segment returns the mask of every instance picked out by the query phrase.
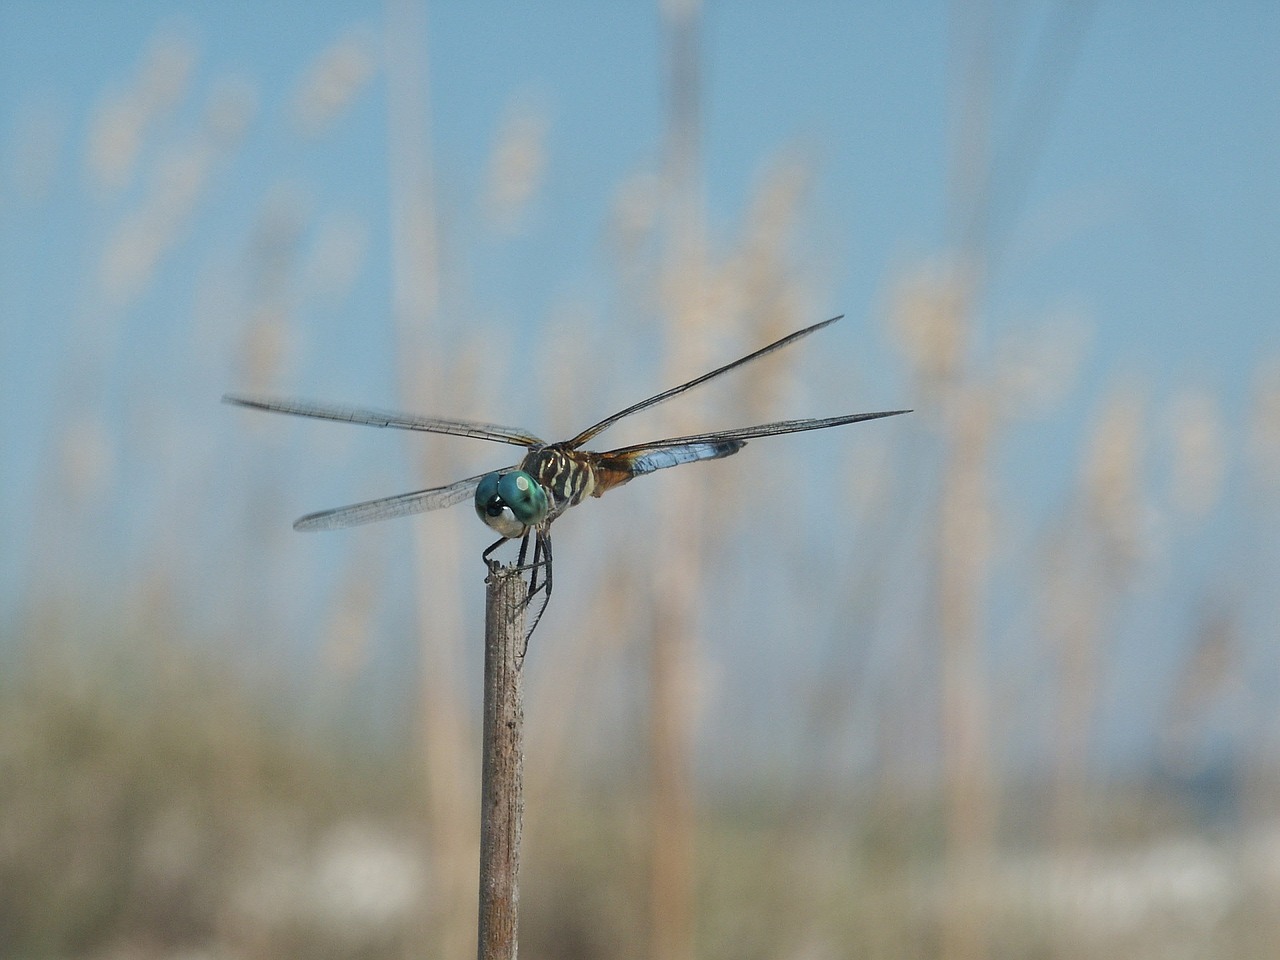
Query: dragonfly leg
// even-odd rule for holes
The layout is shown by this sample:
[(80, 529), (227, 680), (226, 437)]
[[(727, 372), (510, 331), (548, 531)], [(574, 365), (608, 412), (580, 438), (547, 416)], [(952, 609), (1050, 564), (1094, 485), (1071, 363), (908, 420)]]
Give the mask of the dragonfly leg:
[[(534, 548), (532, 562), (525, 568), (524, 563), (525, 554), (523, 548), (518, 559), (519, 568), (531, 570), (528, 591), (525, 601), (526, 605), (541, 588), (539, 581), (539, 569), (542, 563), (543, 539), (542, 535), (534, 534)], [(525, 542), (527, 543), (528, 533)]]
[(491, 558), (492, 553), (506, 542), (510, 538), (501, 537), (485, 549), (482, 554), (482, 559), (492, 573), (497, 567), (499, 563)]
[[(549, 534), (539, 532), (535, 536), (533, 558), (527, 567), (523, 566), (523, 552), (520, 559), (520, 569), (527, 569), (531, 571), (529, 587), (525, 603), (530, 602), (534, 596), (540, 592), (550, 593), (550, 578), (551, 550)], [(539, 583), (539, 573), (543, 568), (547, 571)]]
[[(529, 640), (536, 629), (548, 605), (552, 588), (552, 562), (551, 541), (548, 533), (538, 533), (535, 538), (535, 543), (529, 592), (526, 598), (527, 605), (539, 591), (544, 594), (542, 603), (525, 637), (524, 648), (521, 654), (522, 661), (527, 651)], [(545, 578), (540, 585), (537, 578), (538, 569), (545, 565)]]

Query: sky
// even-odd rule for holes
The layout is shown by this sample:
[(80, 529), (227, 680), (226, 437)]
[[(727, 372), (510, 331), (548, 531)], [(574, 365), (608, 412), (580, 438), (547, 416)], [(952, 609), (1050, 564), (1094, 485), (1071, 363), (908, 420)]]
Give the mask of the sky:
[[(239, 387), (226, 366), (195, 374), (192, 359), (174, 361), (193, 323), (211, 352), (225, 348), (225, 334), (199, 326), (236, 299), (209, 279), (241, 252), (265, 205), (301, 214), (316, 232), (303, 255), (321, 293), (292, 303), (301, 330), (285, 375), (290, 393), (387, 405), (390, 293), (386, 78), (379, 66), (388, 9), (378, 3), (1, 2), (0, 24), (0, 431), (5, 447), (0, 527), (11, 543), (32, 543), (45, 442), (80, 363), (108, 367), (107, 409), (124, 384), (142, 382), (192, 430), (226, 429), (217, 394)], [(994, 97), (991, 122), (996, 188), (1007, 201), (992, 226), (1001, 254), (982, 305), (983, 353), (1019, 331), (1078, 326), (1086, 344), (1067, 414), (1022, 425), (1002, 457), (1001, 482), (1036, 510), (1056, 502), (1077, 468), (1079, 441), (1109, 383), (1137, 378), (1159, 407), (1188, 385), (1212, 394), (1226, 423), (1243, 423), (1260, 362), (1280, 355), (1280, 98), (1280, 7), (1270, 3), (1085, 3), (1071, 29), (1055, 33), (1056, 5), (997, 5), (990, 21)], [(495, 346), (503, 371), (517, 370), (554, 317), (578, 310), (596, 319), (599, 343), (630, 342), (604, 239), (620, 188), (662, 162), (665, 46), (655, 3), (432, 2), (421, 21), (409, 18), (406, 41), (425, 51), (431, 153), (446, 268), (446, 315), (460, 304), (505, 332)], [(945, 256), (954, 88), (952, 7), (941, 3), (755, 2), (707, 3), (702, 26), (702, 173), (711, 245), (729, 246), (745, 219), (748, 200), (771, 169), (798, 155), (813, 167), (803, 248), (818, 279), (814, 319), (846, 313), (827, 348), (858, 356), (859, 406), (912, 406), (883, 318), (903, 272)], [(102, 249), (147, 193), (136, 174), (105, 190), (85, 160), (95, 115), (132, 84), (159, 43), (189, 68), (182, 99), (140, 146), (140, 169), (187, 142), (209, 104), (222, 109), (232, 145), (209, 161), (209, 187), (172, 231), (149, 286), (104, 299)], [(545, 126), (543, 183), (509, 235), (491, 228), (481, 201), (489, 160), (504, 124), (523, 111)], [(296, 99), (319, 57), (338, 43), (371, 53), (352, 100), (319, 132), (298, 131)], [(5, 550), (0, 565), (4, 602), (12, 604), (29, 576), (26, 551)], [(494, 409), (440, 412), (521, 423), (519, 395), (499, 392)], [(1043, 98), (1027, 98), (1047, 64), (1061, 64)], [(350, 496), (350, 486), (331, 478), (311, 496)]]
[[(1105, 362), (1205, 378), (1230, 391), (1232, 367), (1274, 347), (1276, 189), (1277, 125), (1275, 42), (1280, 15), (1267, 3), (1239, 3), (1213, 9), (1194, 4), (1098, 4), (1086, 23), (1014, 223), (1011, 256), (992, 307), (994, 318), (1071, 299), (1089, 312)], [(709, 4), (705, 14), (705, 177), (712, 228), (727, 233), (765, 163), (796, 144), (817, 156), (819, 194), (833, 245), (830, 300), (852, 316), (870, 316), (895, 264), (944, 250), (950, 10), (944, 4), (751, 3)], [(540, 306), (557, 297), (591, 294), (599, 268), (591, 255), (618, 181), (655, 159), (662, 134), (662, 45), (656, 13), (649, 3), (525, 5), (483, 2), (433, 4), (423, 34), (428, 47), (433, 150), (446, 216), (452, 195), (472, 195), (504, 112), (523, 97), (545, 112), (549, 126), (548, 182), (530, 226), (547, 261), (495, 257), (494, 298)], [(246, 195), (283, 173), (356, 205), (385, 187), (385, 120), (379, 77), (321, 157), (303, 157), (272, 130), (316, 53), (353, 27), (379, 28), (381, 5), (352, 3), (246, 5), (25, 3), (8, 0), (2, 10), (7, 153), (33, 111), (48, 107), (65, 138), (49, 176), (69, 204), (83, 187), (76, 163), (86, 120), (107, 92), (128, 83), (157, 31), (188, 40), (195, 49), (193, 88), (197, 95), (219, 79), (239, 78), (252, 88), (258, 111), (244, 158), (233, 173)], [(1037, 3), (1020, 19), (1006, 14), (999, 29), (1007, 55), (996, 98), (1013, 99), (1032, 71), (1027, 61), (1048, 18)], [(26, 288), (40, 289), (40, 275), (23, 270)], [(997, 129), (996, 152), (1009, 152)]]

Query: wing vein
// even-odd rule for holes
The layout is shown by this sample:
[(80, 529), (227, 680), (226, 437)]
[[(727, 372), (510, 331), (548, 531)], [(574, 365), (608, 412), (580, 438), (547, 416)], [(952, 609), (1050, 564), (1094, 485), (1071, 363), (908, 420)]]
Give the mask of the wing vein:
[(909, 413), (910, 409), (853, 414), (825, 418), (789, 420), (647, 442), (601, 452), (601, 456), (622, 456), (638, 454), (661, 448), (698, 444), (711, 444), (728, 441), (741, 441), (768, 436), (801, 432), (822, 429)]
[(480, 422), (421, 416), (412, 414), (291, 399), (232, 394), (223, 395), (223, 402), (263, 411), (372, 426), (468, 437), (527, 447), (542, 445), (543, 441), (531, 432), (522, 428)]
[(294, 523), (294, 530), (307, 531), (336, 529), (429, 511), (454, 505), (472, 495), (484, 474), (460, 480), (445, 486), (374, 499), (305, 515)]
[(577, 449), (616, 422), (637, 412), (651, 407), (784, 347), (841, 319), (840, 315), (795, 332), (784, 337), (739, 359), (715, 369), (694, 379), (632, 405), (587, 428), (565, 444), (570, 449)]

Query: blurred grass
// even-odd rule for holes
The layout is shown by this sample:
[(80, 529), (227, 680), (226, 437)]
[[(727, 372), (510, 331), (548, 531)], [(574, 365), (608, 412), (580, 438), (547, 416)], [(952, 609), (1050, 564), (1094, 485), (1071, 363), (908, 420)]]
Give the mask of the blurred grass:
[(291, 915), (295, 891), (267, 888), (280, 902), (254, 897), (256, 887), (272, 888), (274, 872), (293, 870), (313, 887), (323, 882), (317, 852), (345, 822), (377, 822), (388, 837), (412, 836), (413, 767), (400, 757), (376, 754), (376, 737), (353, 738), (353, 730), (299, 722), (268, 683), (246, 676), (244, 668), (195, 653), (196, 638), (130, 635), (103, 619), (93, 649), (67, 642), (79, 631), (29, 637), (23, 664), (9, 651), (5, 682), (0, 687), (0, 889), (0, 940), (6, 956), (72, 956), (178, 950), (218, 942), (262, 956), (280, 955), (295, 936), (313, 937), (319, 949), (327, 936), (324, 925)]
[[(367, 736), (297, 722), (273, 691), (179, 645), (158, 657), (150, 642), (118, 638), (106, 663), (43, 652), (38, 669), (9, 672), (0, 692), (0, 942), (5, 956), (417, 957), (434, 935), (420, 926), (419, 911), (438, 884), (421, 830), (421, 772), (407, 750)], [(699, 807), (697, 955), (742, 960), (781, 956), (932, 956), (938, 950), (945, 823), (941, 808), (917, 792), (897, 796), (841, 791), (831, 796), (749, 793), (713, 797)], [(1280, 830), (1195, 835), (1193, 814), (1168, 795), (1137, 785), (1091, 799), (1089, 842), (1060, 860), (1043, 851), (1040, 826), (1026, 821), (1003, 835), (987, 899), (994, 957), (1051, 956), (1064, 937), (1089, 956), (1168, 957), (1182, 944), (1197, 956), (1263, 958), (1273, 949)], [(615, 782), (594, 788), (566, 785), (541, 799), (556, 815), (538, 817), (528, 839), (522, 902), (522, 954), (532, 957), (624, 958), (645, 956), (643, 824), (634, 794)], [(1052, 798), (1041, 788), (1009, 785), (1007, 796), (1016, 809), (1046, 809)]]

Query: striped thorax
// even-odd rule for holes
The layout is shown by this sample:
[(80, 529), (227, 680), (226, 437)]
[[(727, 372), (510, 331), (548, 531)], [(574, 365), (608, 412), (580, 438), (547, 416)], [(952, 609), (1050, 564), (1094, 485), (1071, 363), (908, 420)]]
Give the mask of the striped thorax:
[(592, 452), (566, 449), (556, 443), (530, 450), (519, 467), (535, 478), (547, 492), (550, 500), (548, 519), (553, 519), (571, 506), (576, 506), (589, 496), (599, 497), (607, 490), (630, 479), (630, 472), (602, 464), (600, 456)]

